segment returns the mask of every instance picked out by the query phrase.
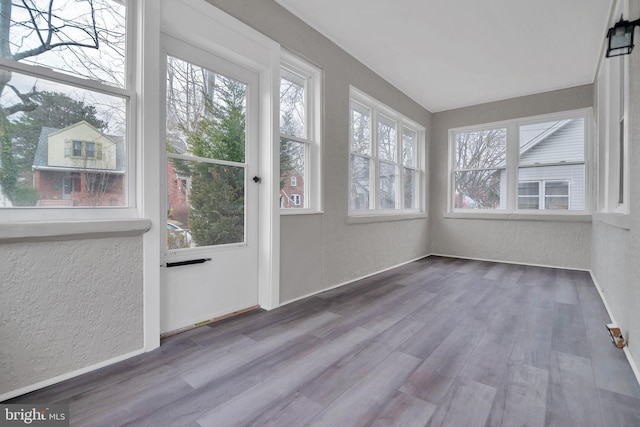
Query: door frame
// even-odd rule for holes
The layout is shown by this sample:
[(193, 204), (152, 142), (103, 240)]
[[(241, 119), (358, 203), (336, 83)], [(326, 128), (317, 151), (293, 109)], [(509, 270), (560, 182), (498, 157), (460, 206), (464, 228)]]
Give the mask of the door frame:
[[(279, 116), (279, 91), (280, 45), (203, 0), (173, 0), (169, 2), (159, 2), (159, 32), (155, 38), (158, 44), (161, 32), (237, 64), (257, 74), (259, 81), (259, 109), (258, 174), (262, 178), (258, 190), (258, 304), (264, 309), (270, 310), (279, 306), (280, 220), (278, 198), (279, 178), (279, 129), (277, 125)], [(144, 139), (144, 164), (155, 158), (157, 165), (143, 171), (142, 186), (144, 193), (142, 205), (146, 217), (151, 219), (157, 226), (144, 238), (144, 348), (149, 351), (159, 346), (160, 328), (160, 286), (163, 286), (160, 262), (162, 244), (161, 235), (164, 216), (161, 207), (160, 194), (154, 195), (149, 192), (157, 191), (164, 145)], [(164, 120), (159, 111), (159, 104), (153, 105), (153, 99), (165, 97), (152, 96), (142, 98), (141, 107), (156, 111), (157, 120), (143, 120), (141, 134), (146, 135), (157, 135), (159, 131), (150, 129), (152, 125), (163, 126)], [(161, 62), (166, 60), (163, 51), (150, 52), (143, 46), (139, 46), (146, 60), (159, 65), (144, 67), (149, 72), (159, 72)], [(161, 90), (163, 75), (154, 79), (155, 91)], [(145, 156), (152, 143), (157, 145), (149, 150), (150, 157)], [(141, 32), (154, 29), (141, 28)], [(138, 78), (146, 78), (138, 72)]]

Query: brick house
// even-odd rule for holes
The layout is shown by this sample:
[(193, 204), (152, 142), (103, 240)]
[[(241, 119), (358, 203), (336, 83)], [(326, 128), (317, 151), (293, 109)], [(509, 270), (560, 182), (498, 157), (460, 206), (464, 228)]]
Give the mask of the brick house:
[(82, 121), (62, 129), (46, 127), (42, 128), (33, 164), (34, 187), (38, 193), (38, 206), (125, 206), (125, 186), (124, 141), (119, 137), (107, 136), (85, 121)]
[(287, 173), (287, 175), (281, 178), (283, 181), (283, 185), (280, 191), (280, 208), (304, 208), (304, 176), (294, 169)]
[(190, 177), (185, 177), (178, 173), (172, 163), (173, 162), (168, 162), (167, 167), (167, 180), (168, 216), (170, 220), (177, 222), (181, 226), (188, 227), (188, 216), (190, 208), (188, 200), (188, 197), (190, 185)]

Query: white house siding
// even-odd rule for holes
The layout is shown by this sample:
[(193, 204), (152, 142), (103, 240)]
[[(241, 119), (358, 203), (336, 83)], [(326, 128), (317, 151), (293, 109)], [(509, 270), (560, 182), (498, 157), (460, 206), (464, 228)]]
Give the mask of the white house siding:
[(568, 124), (536, 145), (532, 149), (521, 155), (520, 164), (552, 163), (584, 161), (584, 118), (572, 119)]

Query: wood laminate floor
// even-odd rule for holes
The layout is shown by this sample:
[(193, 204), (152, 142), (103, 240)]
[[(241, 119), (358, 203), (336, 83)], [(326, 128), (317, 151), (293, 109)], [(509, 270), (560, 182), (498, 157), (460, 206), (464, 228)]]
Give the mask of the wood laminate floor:
[(640, 426), (640, 388), (622, 351), (612, 345), (605, 326), (610, 320), (588, 273), (438, 257), (430, 257), (268, 312), (256, 311), (209, 326), (205, 326), (165, 339), (158, 350), (7, 402), (70, 403), (72, 425), (137, 426), (409, 426), (603, 426)]

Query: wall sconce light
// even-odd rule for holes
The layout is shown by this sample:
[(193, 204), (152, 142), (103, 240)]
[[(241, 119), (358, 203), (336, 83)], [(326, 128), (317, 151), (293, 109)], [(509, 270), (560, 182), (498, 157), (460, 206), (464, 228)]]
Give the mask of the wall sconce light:
[(613, 27), (609, 29), (607, 34), (608, 42), (606, 54), (606, 58), (630, 54), (633, 49), (634, 45), (633, 39), (635, 26), (640, 26), (640, 19), (631, 22), (623, 20), (622, 15), (620, 21), (616, 23)]

